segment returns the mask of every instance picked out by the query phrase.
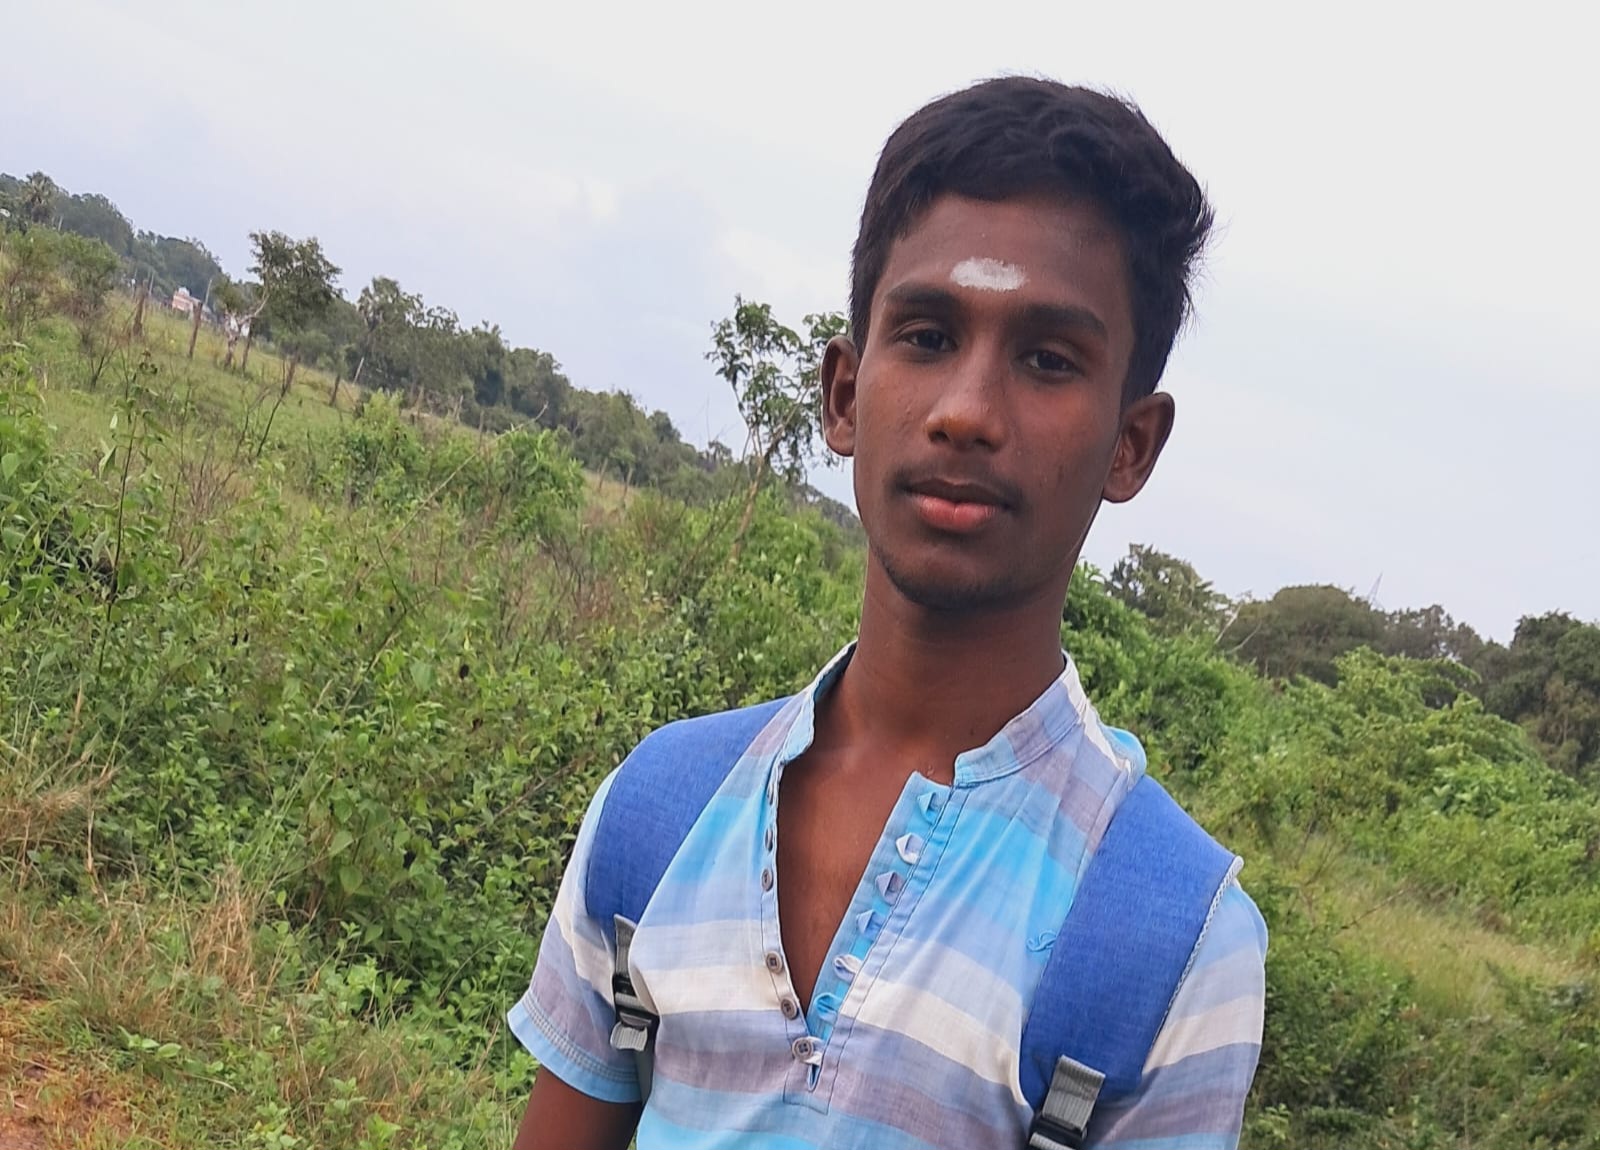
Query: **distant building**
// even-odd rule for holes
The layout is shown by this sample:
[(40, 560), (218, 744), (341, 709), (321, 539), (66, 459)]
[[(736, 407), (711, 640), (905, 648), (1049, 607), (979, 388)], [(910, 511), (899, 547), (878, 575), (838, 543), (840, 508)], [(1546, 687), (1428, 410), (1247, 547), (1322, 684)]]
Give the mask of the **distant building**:
[(192, 314), (194, 308), (201, 306), (201, 301), (189, 293), (185, 287), (181, 287), (172, 295), (170, 303), (171, 308), (187, 315)]

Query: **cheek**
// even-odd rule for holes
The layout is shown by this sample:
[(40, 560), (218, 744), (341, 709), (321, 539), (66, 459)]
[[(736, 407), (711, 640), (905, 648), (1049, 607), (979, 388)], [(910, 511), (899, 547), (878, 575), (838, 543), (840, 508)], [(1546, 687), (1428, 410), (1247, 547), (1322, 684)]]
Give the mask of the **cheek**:
[(1092, 501), (1097, 499), (1110, 473), (1120, 437), (1120, 420), (1097, 413), (1068, 424), (1055, 438), (1052, 446), (1055, 462), (1054, 475), (1055, 487), (1067, 502)]
[(892, 381), (879, 376), (864, 380), (857, 390), (855, 427), (858, 455), (865, 445), (869, 456), (878, 455), (904, 437), (917, 421), (917, 413), (913, 411), (908, 396), (894, 387)]

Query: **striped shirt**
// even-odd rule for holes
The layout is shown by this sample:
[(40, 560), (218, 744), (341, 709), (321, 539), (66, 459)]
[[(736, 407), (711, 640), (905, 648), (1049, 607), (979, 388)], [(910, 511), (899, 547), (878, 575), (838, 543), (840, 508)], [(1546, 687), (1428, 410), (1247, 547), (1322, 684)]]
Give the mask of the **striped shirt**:
[[(1143, 769), (1115, 752), (1069, 660), (1060, 678), (986, 745), (958, 756), (949, 787), (913, 772), (904, 786), (826, 958), (807, 1011), (800, 1011), (786, 967), (777, 916), (773, 831), (782, 771), (811, 744), (815, 704), (851, 654), (849, 647), (777, 713), (736, 765), (683, 842), (640, 920), (629, 959), (634, 990), (659, 1015), (652, 1091), (638, 1127), (637, 1147), (851, 1147), (1022, 1146), (1032, 1115), (1020, 1086), (1019, 1043), (1032, 995), (1075, 890), (1110, 818)], [(1098, 1150), (1206, 1150), (1235, 1147), (1258, 1056), (1264, 1008), (1265, 924), (1231, 876), (1132, 1095), (1098, 1106), (1087, 1145)], [(600, 812), (614, 775), (602, 784), (588, 810), (549, 920), (528, 990), (507, 1017), (514, 1034), (545, 1068), (579, 1091), (609, 1102), (636, 1101), (640, 1095), (631, 1054), (610, 1048), (612, 947), (585, 905), (584, 882)]]

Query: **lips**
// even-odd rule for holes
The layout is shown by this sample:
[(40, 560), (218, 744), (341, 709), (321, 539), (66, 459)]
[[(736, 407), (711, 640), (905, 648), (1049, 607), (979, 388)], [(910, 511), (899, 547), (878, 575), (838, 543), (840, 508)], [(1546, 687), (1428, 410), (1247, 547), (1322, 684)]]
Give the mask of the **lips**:
[(982, 483), (941, 478), (929, 478), (916, 481), (907, 486), (914, 508), (925, 524), (935, 530), (949, 534), (970, 534), (980, 531), (1007, 509), (1007, 501), (1001, 493)]

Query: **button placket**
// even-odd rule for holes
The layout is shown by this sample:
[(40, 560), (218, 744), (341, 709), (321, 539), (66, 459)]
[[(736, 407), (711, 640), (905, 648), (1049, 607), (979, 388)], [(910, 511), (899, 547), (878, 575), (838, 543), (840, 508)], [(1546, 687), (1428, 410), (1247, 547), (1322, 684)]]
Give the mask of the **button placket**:
[(807, 1035), (794, 1040), (791, 1046), (792, 1055), (796, 1060), (809, 1066), (820, 1066), (822, 1059), (822, 1042), (814, 1037)]
[[(793, 989), (781, 947), (781, 930), (777, 918), (775, 900), (769, 902), (766, 896), (774, 892), (776, 881), (776, 861), (775, 856), (777, 812), (776, 806), (780, 791), (782, 765), (774, 767), (765, 791), (762, 840), (763, 856), (759, 880), (763, 896), (764, 911), (763, 916), (767, 946), (761, 957), (762, 964), (773, 980), (777, 1009), (788, 1025), (790, 1036), (794, 1035), (794, 1024), (798, 1021), (804, 1026), (803, 1012)], [(816, 1060), (820, 1061), (820, 1044), (817, 1044)], [(810, 1037), (802, 1031), (799, 1041)]]
[[(832, 979), (831, 986), (825, 981), (817, 987), (806, 1021), (820, 1044), (818, 1061), (813, 1065), (807, 1089), (817, 1091), (824, 1074), (821, 1052), (832, 1044), (838, 1027), (851, 1025), (843, 1010), (847, 999), (854, 990), (881, 933), (896, 914), (903, 913), (899, 908), (925, 858), (936, 857), (939, 851), (929, 852), (929, 839), (943, 840), (947, 835), (937, 834), (944, 813), (953, 797), (935, 785), (905, 796), (885, 830), (871, 867), (885, 867), (872, 875), (866, 898), (869, 906), (854, 915), (856, 939), (841, 952), (834, 955), (825, 969)], [(919, 829), (904, 830), (908, 817)]]
[(874, 882), (881, 897), (892, 907), (897, 901), (906, 881), (898, 871), (888, 871), (879, 875)]
[(902, 860), (909, 866), (915, 866), (919, 860), (925, 844), (924, 838), (916, 834), (909, 832), (900, 836), (896, 841), (897, 852)]

